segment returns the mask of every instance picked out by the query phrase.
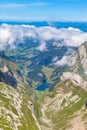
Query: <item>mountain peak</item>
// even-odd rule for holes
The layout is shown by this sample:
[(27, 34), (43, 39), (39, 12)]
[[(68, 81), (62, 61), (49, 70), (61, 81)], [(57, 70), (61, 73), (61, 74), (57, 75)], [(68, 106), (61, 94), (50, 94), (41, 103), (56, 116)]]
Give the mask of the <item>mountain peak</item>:
[(87, 42), (84, 42), (79, 48), (78, 50), (80, 58), (80, 59), (85, 58), (87, 57)]
[(69, 68), (70, 69), (66, 72), (63, 72), (62, 76), (61, 77), (62, 80), (69, 80), (73, 82), (73, 83), (86, 89), (87, 89), (87, 42), (84, 42), (78, 49), (75, 54), (71, 57), (69, 65), (70, 65)]
[(76, 66), (80, 67), (79, 66), (81, 67), (82, 65), (82, 68), (84, 71), (87, 70), (87, 42), (84, 42), (78, 49), (76, 53), (71, 57), (70, 62), (70, 66), (75, 66), (75, 71), (77, 67)]

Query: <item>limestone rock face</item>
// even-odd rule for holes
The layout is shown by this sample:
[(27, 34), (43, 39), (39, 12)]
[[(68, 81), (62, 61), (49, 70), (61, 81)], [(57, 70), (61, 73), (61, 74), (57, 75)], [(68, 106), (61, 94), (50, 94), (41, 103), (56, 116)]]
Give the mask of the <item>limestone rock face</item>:
[(75, 56), (71, 57), (69, 64), (70, 66), (71, 72), (64, 72), (61, 77), (61, 80), (69, 80), (73, 82), (73, 83), (77, 85), (85, 88), (86, 90), (87, 88), (87, 78), (86, 77), (87, 73), (86, 75), (87, 71), (87, 42), (84, 43), (79, 47), (77, 51), (74, 55)]
[[(79, 50), (79, 54), (81, 59), (83, 58), (87, 58), (87, 54), (85, 45), (83, 43), (83, 45), (79, 47), (78, 52)], [(86, 42), (85, 44), (87, 44)]]
[[(83, 67), (84, 71), (85, 70), (87, 69), (87, 47), (86, 49), (87, 45), (82, 45), (79, 49), (79, 53), (81, 61), (81, 63)], [(86, 42), (86, 44), (87, 44), (87, 43)]]
[(85, 72), (86, 69), (87, 71), (87, 42), (86, 42), (80, 46), (77, 52), (70, 60), (70, 66), (73, 66), (79, 64), (80, 62), (83, 68)]
[(84, 59), (83, 58), (81, 62), (85, 71), (86, 69), (87, 71), (87, 59), (85, 58)]
[(73, 56), (70, 60), (69, 65), (70, 66), (71, 66), (75, 65), (78, 58), (78, 55)]
[(9, 69), (8, 68), (5, 63), (1, 60), (0, 61), (0, 82), (3, 82), (8, 84), (14, 87), (18, 86), (17, 85), (17, 81), (15, 77), (14, 78), (14, 73)]
[(75, 73), (69, 72), (64, 72), (62, 76), (61, 75), (61, 80), (69, 80), (73, 82), (73, 83), (86, 89), (87, 91), (87, 82), (84, 80), (83, 79), (81, 76)]

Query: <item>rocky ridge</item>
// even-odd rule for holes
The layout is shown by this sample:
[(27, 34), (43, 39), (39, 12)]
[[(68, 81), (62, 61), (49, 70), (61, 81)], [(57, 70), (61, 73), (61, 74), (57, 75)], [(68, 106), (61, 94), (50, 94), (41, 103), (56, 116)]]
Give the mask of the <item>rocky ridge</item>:
[(76, 84), (77, 85), (82, 87), (86, 89), (87, 91), (87, 42), (84, 42), (78, 49), (77, 51), (69, 61), (69, 71), (63, 72), (62, 77), (61, 75), (61, 80), (69, 80)]
[(17, 85), (17, 81), (15, 77), (13, 72), (6, 66), (5, 62), (3, 62), (0, 58), (0, 81), (1, 81), (10, 85), (14, 87), (18, 86)]

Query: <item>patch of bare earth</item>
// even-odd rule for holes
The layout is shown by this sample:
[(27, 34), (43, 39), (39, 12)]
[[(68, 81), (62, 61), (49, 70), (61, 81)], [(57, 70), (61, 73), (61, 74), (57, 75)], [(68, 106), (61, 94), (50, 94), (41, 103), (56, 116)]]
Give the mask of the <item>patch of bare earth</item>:
[(70, 121), (70, 123), (71, 127), (68, 129), (67, 127), (67, 130), (82, 130), (86, 130), (85, 124), (85, 120), (84, 122), (82, 118), (83, 114), (80, 110), (78, 113), (77, 111), (76, 115), (75, 113), (76, 117)]

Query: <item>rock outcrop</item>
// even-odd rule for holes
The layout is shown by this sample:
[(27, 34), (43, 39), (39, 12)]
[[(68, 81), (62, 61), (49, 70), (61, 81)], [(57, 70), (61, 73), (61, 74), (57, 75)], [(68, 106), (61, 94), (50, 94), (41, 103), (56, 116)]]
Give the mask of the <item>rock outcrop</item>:
[(75, 73), (69, 72), (64, 72), (62, 76), (61, 75), (61, 80), (69, 80), (73, 82), (75, 84), (82, 87), (83, 88), (87, 90), (87, 82), (84, 80), (83, 79), (81, 76)]
[(87, 70), (87, 42), (84, 42), (79, 48), (78, 50), (70, 60), (70, 66), (75, 66), (79, 64), (81, 64), (83, 68), (84, 71)]
[(70, 71), (68, 69), (68, 71), (63, 73), (61, 77), (61, 80), (69, 80), (73, 82), (73, 83), (86, 89), (87, 91), (87, 80), (86, 76), (87, 68), (87, 42), (84, 42), (78, 49), (77, 51), (71, 59), (70, 59), (69, 63), (70, 69), (69, 67)]
[(13, 73), (5, 64), (1, 59), (0, 61), (0, 82), (2, 82), (7, 83), (7, 84), (12, 86), (15, 87), (17, 86), (17, 82), (16, 78), (15, 78)]

